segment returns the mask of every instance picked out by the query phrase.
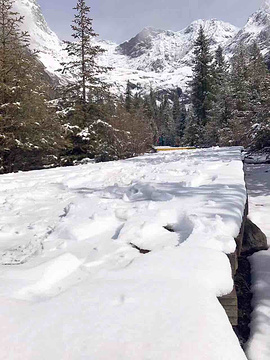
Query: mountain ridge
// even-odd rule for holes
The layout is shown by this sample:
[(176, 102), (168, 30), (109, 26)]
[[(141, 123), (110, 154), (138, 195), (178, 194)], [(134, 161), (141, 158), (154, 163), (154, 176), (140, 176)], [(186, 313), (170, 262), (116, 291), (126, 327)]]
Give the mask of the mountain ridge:
[(150, 87), (161, 89), (167, 89), (179, 86), (185, 89), (187, 81), (192, 73), (191, 69), (193, 53), (193, 44), (198, 34), (200, 26), (204, 28), (206, 35), (211, 38), (210, 45), (212, 52), (221, 44), (224, 48), (230, 40), (238, 33), (239, 29), (228, 23), (213, 19), (211, 20), (197, 20), (193, 22), (187, 27), (179, 31), (164, 30), (151, 27), (146, 27), (134, 37), (127, 41), (119, 45), (111, 43), (111, 46), (105, 46), (107, 52), (100, 58), (102, 65), (110, 65), (114, 67), (114, 71), (107, 75), (110, 83), (119, 85), (123, 88), (128, 80), (135, 84), (140, 83), (143, 88)]
[[(100, 39), (96, 41), (107, 51), (98, 59), (101, 65), (113, 67), (113, 70), (104, 75), (103, 80), (111, 84), (113, 92), (123, 92), (128, 80), (142, 88), (145, 92), (151, 87), (155, 89), (167, 89), (179, 87), (185, 90), (189, 79), (192, 74), (193, 45), (201, 25), (204, 29), (205, 33), (210, 40), (210, 45), (212, 53), (220, 45), (224, 48), (227, 56), (231, 56), (240, 42), (250, 45), (254, 40), (258, 41), (263, 54), (270, 60), (270, 0), (265, 0), (261, 7), (253, 14), (249, 18), (245, 26), (240, 29), (229, 23), (214, 19), (206, 20), (198, 19), (185, 28), (179, 31), (157, 29), (148, 25), (132, 38), (120, 44)], [(15, 0), (14, 9), (25, 16), (24, 29), (30, 33), (31, 41), (31, 47), (40, 51), (40, 59), (45, 66), (49, 74), (59, 78), (57, 71), (61, 63), (66, 57), (63, 43), (47, 24), (37, 0)]]

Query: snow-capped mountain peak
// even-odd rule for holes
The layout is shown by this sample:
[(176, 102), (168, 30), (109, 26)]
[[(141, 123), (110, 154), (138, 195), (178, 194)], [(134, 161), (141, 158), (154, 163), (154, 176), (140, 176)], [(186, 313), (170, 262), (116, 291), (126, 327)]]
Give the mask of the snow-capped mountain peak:
[(262, 6), (261, 5), (261, 10), (268, 11), (270, 14), (270, 0), (264, 0)]
[(229, 24), (216, 20), (197, 20), (183, 30), (175, 32), (170, 30), (166, 31), (149, 27), (145, 28), (130, 40), (125, 42), (118, 47), (118, 51), (122, 54), (127, 56), (133, 67), (139, 70), (159, 72), (168, 71), (170, 72), (177, 68), (181, 65), (181, 61), (185, 58), (185, 63), (191, 60), (193, 49), (193, 44), (198, 34), (200, 26), (202, 26), (206, 35), (211, 41), (213, 48), (219, 44), (223, 46), (236, 35), (239, 29)]
[(232, 41), (227, 50), (232, 53), (233, 53), (239, 44), (243, 44), (250, 47), (255, 41), (268, 62), (270, 55), (270, 0), (264, 0), (262, 6), (255, 12), (250, 16), (246, 24), (243, 28)]
[(113, 45), (106, 49), (109, 51), (101, 57), (105, 65), (111, 65), (115, 67), (114, 71), (109, 76), (111, 82), (126, 86), (127, 79), (136, 84), (139, 83), (144, 87), (150, 87), (163, 89), (177, 87), (184, 87), (191, 73), (191, 68), (193, 56), (194, 42), (198, 35), (199, 30), (202, 25), (206, 35), (210, 40), (210, 44), (213, 51), (220, 45), (224, 47), (235, 37), (239, 29), (232, 25), (224, 22), (213, 19), (214, 20), (197, 20), (183, 30), (176, 31), (156, 29), (152, 27), (146, 27), (135, 36), (129, 40), (119, 45)]
[(14, 5), (14, 10), (21, 14), (24, 18), (23, 25), (23, 30), (27, 30), (30, 35), (31, 39), (31, 49), (40, 51), (39, 55), (40, 59), (45, 66), (47, 70), (50, 74), (55, 74), (55, 71), (60, 68), (60, 63), (64, 55), (62, 43), (58, 37), (49, 27), (42, 13), (41, 7), (39, 5), (37, 0), (15, 0)]
[(118, 50), (121, 54), (126, 55), (130, 57), (135, 58), (140, 56), (143, 55), (146, 50), (151, 48), (153, 44), (153, 40), (157, 38), (158, 36), (164, 32), (163, 30), (159, 30), (149, 26), (150, 27), (146, 27), (141, 31), (134, 37), (118, 46)]
[(212, 35), (216, 35), (223, 36), (224, 39), (229, 38), (237, 33), (240, 29), (233, 25), (229, 23), (215, 19), (199, 19), (194, 21), (181, 32), (188, 33), (193, 32), (197, 34), (201, 25), (203, 28), (205, 33), (208, 37)]
[[(107, 51), (99, 57), (102, 65), (113, 67), (113, 70), (106, 74), (104, 80), (112, 84), (115, 91), (123, 91), (128, 80), (146, 89), (148, 88), (169, 89), (177, 87), (185, 88), (191, 74), (194, 43), (201, 25), (210, 42), (212, 52), (220, 45), (224, 48), (228, 55), (233, 54), (239, 42), (250, 46), (256, 40), (266, 58), (270, 58), (270, 11), (270, 0), (265, 0), (260, 9), (251, 16), (242, 31), (228, 23), (214, 19), (210, 20), (198, 20), (193, 22), (183, 30), (175, 31), (158, 29), (148, 26), (131, 39), (119, 45), (108, 41), (98, 40), (99, 45)], [(56, 35), (47, 25), (37, 0), (15, 0), (14, 9), (25, 16), (24, 29), (30, 33), (31, 39), (31, 47), (40, 51), (40, 58), (50, 74), (55, 74), (66, 55), (63, 49), (63, 44)]]
[[(162, 51), (165, 50), (167, 55), (175, 51), (174, 58), (179, 60), (184, 55), (193, 47), (193, 43), (198, 35), (200, 27), (202, 26), (207, 37), (211, 40), (211, 44), (215, 46), (218, 42), (221, 46), (225, 46), (227, 42), (233, 38), (239, 30), (239, 29), (232, 25), (224, 22), (215, 19), (211, 20), (199, 20), (192, 22), (189, 26), (182, 30), (176, 32), (168, 30), (162, 30), (151, 27), (146, 27), (133, 38), (119, 45), (118, 49), (120, 53), (126, 55), (131, 58), (137, 58), (147, 54), (148, 57), (151, 51), (151, 57), (156, 58), (154, 51), (156, 51), (157, 55), (162, 57)], [(152, 68), (151, 70), (156, 70), (158, 69)]]

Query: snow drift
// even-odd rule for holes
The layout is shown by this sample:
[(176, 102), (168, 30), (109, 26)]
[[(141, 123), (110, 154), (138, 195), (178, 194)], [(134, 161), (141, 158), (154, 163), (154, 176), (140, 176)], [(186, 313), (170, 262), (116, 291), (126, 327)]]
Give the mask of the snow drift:
[[(2, 264), (0, 268), (0, 303), (1, 311), (0, 346), (2, 359), (122, 359), (176, 359), (187, 360), (246, 359), (224, 311), (217, 298), (231, 292), (233, 286), (230, 264), (226, 254), (235, 251), (235, 237), (239, 234), (246, 198), (246, 194), (240, 148), (217, 149), (161, 152), (123, 161), (4, 175), (0, 176), (0, 206), (3, 216), (0, 221), (0, 245)], [(140, 249), (148, 250), (147, 254), (140, 253)]]

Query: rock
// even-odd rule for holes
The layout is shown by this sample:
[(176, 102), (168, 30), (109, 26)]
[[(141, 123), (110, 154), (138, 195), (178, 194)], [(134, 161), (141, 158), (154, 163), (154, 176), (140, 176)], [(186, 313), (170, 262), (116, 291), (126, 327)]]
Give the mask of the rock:
[(142, 249), (135, 245), (136, 244), (130, 243), (131, 246), (137, 250), (142, 254), (147, 254), (151, 252), (151, 250)]
[(246, 153), (245, 152), (244, 162), (248, 164), (270, 164), (270, 147), (265, 147), (260, 150), (251, 150)]
[(245, 226), (244, 232), (244, 236), (242, 249), (242, 253), (251, 253), (251, 254), (257, 251), (263, 250), (267, 250), (268, 248), (266, 235), (262, 232), (260, 228), (253, 223), (250, 219), (247, 219)]

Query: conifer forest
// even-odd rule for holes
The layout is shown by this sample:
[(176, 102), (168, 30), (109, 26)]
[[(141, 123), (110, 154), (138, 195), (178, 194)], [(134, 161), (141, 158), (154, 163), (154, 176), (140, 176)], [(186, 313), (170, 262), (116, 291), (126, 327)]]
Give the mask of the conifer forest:
[(259, 150), (270, 146), (270, 78), (269, 69), (255, 41), (250, 47), (239, 45), (232, 58), (225, 57), (221, 45), (217, 48), (214, 55), (210, 50), (210, 39), (205, 35), (202, 25), (194, 45), (192, 75), (188, 83), (188, 89), (183, 91), (180, 86), (169, 90), (155, 89), (149, 84), (148, 91), (143, 90), (136, 84), (128, 80), (125, 91), (120, 94), (112, 92), (109, 85), (103, 81), (103, 74), (109, 71), (113, 71), (113, 67), (100, 66), (98, 58), (104, 51), (94, 40), (99, 35), (94, 32), (90, 8), (84, 0), (78, 0), (74, 7), (74, 16), (71, 26), (72, 41), (65, 41), (66, 58), (58, 70), (61, 77), (54, 79), (48, 75), (38, 56), (38, 52), (30, 49), (30, 34), (20, 29), (25, 20), (21, 14), (13, 11), (13, 0), (0, 0), (0, 173), (60, 166), (73, 165), (81, 161), (107, 161), (128, 158), (151, 150), (153, 145), (207, 147), (240, 145), (252, 150)]

